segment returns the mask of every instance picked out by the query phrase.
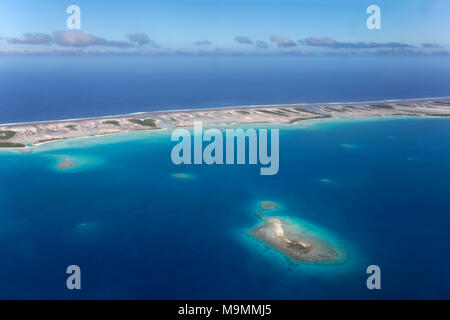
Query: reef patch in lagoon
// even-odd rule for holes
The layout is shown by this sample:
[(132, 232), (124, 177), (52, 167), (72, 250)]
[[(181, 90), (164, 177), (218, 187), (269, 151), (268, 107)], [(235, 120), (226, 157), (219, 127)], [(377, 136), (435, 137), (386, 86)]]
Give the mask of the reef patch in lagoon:
[(251, 230), (250, 234), (257, 239), (263, 242), (270, 247), (282, 253), (296, 262), (304, 263), (331, 264), (341, 264), (346, 262), (348, 258), (346, 250), (334, 244), (330, 240), (285, 217), (268, 217), (263, 219), (262, 223)]

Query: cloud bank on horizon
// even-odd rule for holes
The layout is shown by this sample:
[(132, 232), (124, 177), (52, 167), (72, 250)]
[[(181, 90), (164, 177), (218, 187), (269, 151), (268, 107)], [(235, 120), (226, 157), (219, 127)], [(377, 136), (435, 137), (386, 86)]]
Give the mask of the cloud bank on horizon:
[(150, 39), (148, 35), (144, 33), (129, 34), (127, 35), (128, 41), (116, 40), (108, 40), (104, 38), (89, 34), (79, 30), (72, 30), (68, 31), (56, 31), (52, 34), (32, 33), (27, 33), (23, 34), (23, 38), (5, 38), (9, 44), (34, 45), (49, 45), (54, 44), (65, 47), (77, 47), (75, 48), (97, 46), (123, 48), (132, 47), (136, 45), (142, 46), (145, 45), (150, 45), (154, 47), (159, 47), (156, 43)]
[[(35, 33), (24, 33), (21, 38), (12, 37), (2, 39), (9, 43), (20, 47), (6, 50), (0, 50), (0, 55), (17, 54), (39, 54), (76, 55), (102, 54), (109, 55), (225, 55), (239, 55), (257, 53), (221, 48), (215, 48), (209, 51), (201, 50), (170, 50), (170, 48), (162, 48), (145, 33), (126, 34), (127, 40), (110, 40), (77, 30), (71, 31), (55, 31), (51, 34)], [(310, 37), (295, 41), (287, 37), (279, 35), (273, 35), (269, 39), (278, 51), (267, 52), (270, 47), (269, 43), (261, 40), (253, 41), (248, 37), (242, 36), (237, 36), (233, 39), (239, 44), (252, 47), (256, 49), (264, 49), (265, 54), (289, 54), (302, 55), (335, 54), (335, 51), (326, 51), (316, 52), (307, 50), (307, 48), (321, 48), (343, 50), (352, 55), (363, 49), (365, 54), (379, 54), (450, 55), (450, 52), (441, 45), (436, 43), (423, 43), (417, 46), (399, 42), (374, 42), (338, 41), (328, 37), (320, 38)], [(194, 46), (212, 46), (209, 40), (195, 41)], [(111, 51), (104, 48), (114, 48), (119, 50)], [(28, 48), (19, 48), (24, 45), (28, 45)], [(39, 49), (29, 48), (37, 45)], [(96, 50), (86, 50), (92, 47)], [(132, 50), (122, 50), (131, 48)], [(294, 48), (296, 50), (286, 50)]]
[[(180, 0), (131, 0), (125, 5), (108, 3), (108, 10), (102, 10), (101, 4), (107, 1), (92, 2), (80, 0), (82, 26), (81, 30), (64, 30), (67, 17), (65, 6), (56, 1), (43, 1), (42, 5), (30, 8), (31, 0), (16, 1), (4, 0), (0, 5), (0, 19), (2, 23), (0, 30), (0, 55), (30, 54), (87, 55), (91, 54), (128, 55), (237, 55), (258, 54), (325, 55), (329, 54), (368, 55), (404, 54), (413, 55), (449, 55), (448, 33), (450, 22), (445, 13), (450, 11), (450, 1), (436, 0), (432, 3), (421, 0), (398, 1), (378, 0), (383, 16), (382, 29), (369, 31), (366, 25), (366, 8), (372, 1), (362, 0), (358, 4), (345, 0), (324, 0), (293, 1), (289, 0), (260, 0), (257, 5), (252, 0), (226, 1), (219, 7), (203, 0), (192, 0), (188, 5)], [(89, 20), (84, 18), (89, 14)]]

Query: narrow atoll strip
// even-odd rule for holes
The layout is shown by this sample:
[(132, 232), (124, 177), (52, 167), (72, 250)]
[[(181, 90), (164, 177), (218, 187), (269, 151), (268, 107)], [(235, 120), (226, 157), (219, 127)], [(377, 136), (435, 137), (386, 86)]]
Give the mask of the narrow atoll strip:
[[(324, 121), (335, 121), (376, 118), (415, 117), (450, 118), (450, 98), (430, 98), (428, 99), (395, 100), (372, 102), (326, 103), (252, 106), (221, 108), (156, 111), (106, 117), (23, 123), (0, 124), (0, 149), (28, 148), (60, 140), (69, 140), (77, 138), (95, 137), (113, 134), (146, 131), (162, 131), (177, 128), (192, 128), (194, 121), (203, 121), (205, 126), (216, 127), (226, 127), (242, 125), (275, 125), (285, 128), (293, 127), (300, 128)], [(342, 147), (351, 149), (352, 145), (343, 143)]]

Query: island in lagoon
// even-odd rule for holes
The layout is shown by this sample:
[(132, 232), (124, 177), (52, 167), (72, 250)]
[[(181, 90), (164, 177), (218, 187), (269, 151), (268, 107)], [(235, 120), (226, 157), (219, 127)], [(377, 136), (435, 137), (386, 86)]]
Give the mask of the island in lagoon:
[(251, 230), (250, 234), (257, 239), (263, 242), (270, 247), (282, 253), (286, 256), (297, 262), (304, 263), (312, 263), (335, 264), (344, 263), (347, 259), (347, 254), (345, 250), (333, 244), (326, 238), (314, 233), (310, 230), (308, 230), (299, 224), (292, 221), (287, 218), (275, 217), (268, 217), (263, 219), (262, 223)]
[(300, 263), (331, 264), (341, 264), (347, 261), (348, 255), (345, 249), (333, 243), (323, 235), (305, 224), (291, 219), (285, 216), (272, 215), (275, 212), (279, 213), (279, 207), (275, 202), (269, 201), (261, 201), (259, 204), (259, 209), (256, 214), (262, 222), (248, 232), (254, 238), (261, 241), (269, 247), (280, 252), (293, 261)]

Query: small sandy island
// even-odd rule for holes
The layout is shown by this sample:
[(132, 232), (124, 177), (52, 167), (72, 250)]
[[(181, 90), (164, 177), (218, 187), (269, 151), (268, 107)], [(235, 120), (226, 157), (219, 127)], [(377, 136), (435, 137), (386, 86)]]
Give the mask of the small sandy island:
[(275, 217), (263, 218), (263, 223), (250, 231), (251, 235), (267, 244), (269, 246), (281, 252), (290, 258), (298, 262), (307, 263), (315, 263), (338, 264), (346, 261), (347, 255), (344, 250), (332, 244), (326, 239), (320, 236), (285, 218)]

